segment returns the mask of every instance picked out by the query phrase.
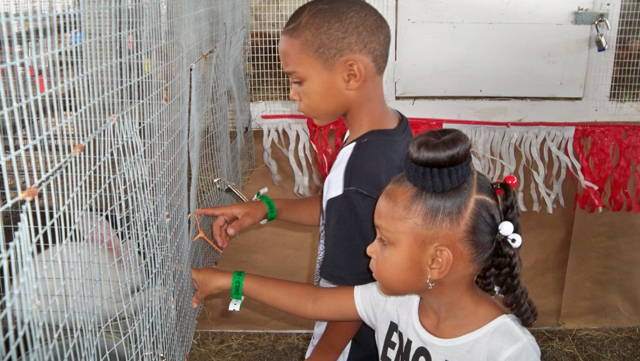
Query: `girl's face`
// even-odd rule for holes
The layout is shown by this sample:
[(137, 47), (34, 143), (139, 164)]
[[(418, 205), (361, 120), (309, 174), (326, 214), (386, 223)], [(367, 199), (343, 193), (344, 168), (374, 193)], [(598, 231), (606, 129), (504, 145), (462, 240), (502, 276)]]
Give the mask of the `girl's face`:
[(374, 220), (377, 235), (375, 240), (367, 249), (367, 254), (371, 257), (370, 268), (379, 284), (380, 290), (387, 295), (396, 295), (415, 294), (419, 293), (427, 287), (426, 280), (428, 276), (428, 264), (427, 249), (431, 238), (436, 235), (422, 229), (419, 216), (413, 217), (406, 209), (409, 199), (409, 192), (391, 187), (386, 190), (380, 198), (375, 209)]

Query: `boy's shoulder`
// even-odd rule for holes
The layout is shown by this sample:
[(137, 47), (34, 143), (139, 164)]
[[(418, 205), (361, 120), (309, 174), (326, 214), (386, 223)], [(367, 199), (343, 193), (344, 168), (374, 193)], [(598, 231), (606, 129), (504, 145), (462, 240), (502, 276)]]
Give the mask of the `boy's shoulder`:
[(409, 142), (413, 137), (408, 119), (401, 113), (397, 112), (400, 119), (398, 124), (395, 128), (389, 129), (378, 129), (372, 130), (364, 134), (355, 140), (354, 143), (361, 146), (376, 146), (375, 142), (398, 142), (398, 145), (405, 146), (401, 144), (408, 145)]
[(408, 145), (413, 136), (407, 118), (401, 115), (400, 123), (396, 128), (385, 130), (373, 130), (363, 135), (350, 144), (349, 157), (348, 163), (345, 168), (344, 178), (345, 182), (345, 188), (352, 188), (379, 193), (391, 180), (394, 176), (402, 172), (403, 162), (406, 156)]

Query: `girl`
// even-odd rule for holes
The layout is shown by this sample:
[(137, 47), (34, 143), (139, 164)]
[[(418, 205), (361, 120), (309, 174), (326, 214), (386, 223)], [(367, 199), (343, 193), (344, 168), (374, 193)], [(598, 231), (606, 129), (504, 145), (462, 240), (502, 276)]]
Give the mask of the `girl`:
[(192, 274), (197, 292), (192, 301), (194, 309), (206, 296), (233, 288), (232, 292), (239, 292), (278, 309), (307, 318), (334, 321), (362, 320), (376, 330), (376, 341), (381, 361), (401, 360), (414, 361), (512, 360), (525, 361), (540, 359), (540, 351), (535, 340), (525, 328), (531, 326), (537, 318), (537, 311), (520, 279), (521, 263), (517, 247), (522, 243), (515, 192), (506, 182), (493, 184), (483, 175), (471, 169), (470, 141), (462, 132), (452, 129), (442, 129), (421, 134), (411, 141), (403, 173), (395, 178), (382, 194), (376, 207), (374, 219), (377, 236), (366, 252), (371, 257), (370, 268), (377, 282), (355, 287), (322, 288), (246, 274), (243, 285), (240, 276), (214, 269), (193, 269)]

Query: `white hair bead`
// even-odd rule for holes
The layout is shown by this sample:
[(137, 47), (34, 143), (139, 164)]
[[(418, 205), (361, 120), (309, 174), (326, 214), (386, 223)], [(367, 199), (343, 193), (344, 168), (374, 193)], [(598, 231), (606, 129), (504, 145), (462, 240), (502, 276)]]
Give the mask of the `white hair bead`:
[(504, 221), (499, 224), (499, 233), (504, 236), (508, 236), (514, 233), (514, 225), (509, 221)]
[(517, 233), (513, 233), (507, 237), (509, 241), (513, 248), (519, 248), (522, 244), (522, 237), (518, 234)]

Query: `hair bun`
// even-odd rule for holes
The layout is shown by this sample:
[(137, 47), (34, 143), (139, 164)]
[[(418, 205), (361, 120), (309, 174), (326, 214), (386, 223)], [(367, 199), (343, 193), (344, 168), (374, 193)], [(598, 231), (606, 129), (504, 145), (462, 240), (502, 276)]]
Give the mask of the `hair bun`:
[(405, 174), (408, 180), (415, 186), (428, 192), (445, 192), (457, 187), (468, 179), (472, 171), (471, 165), (470, 140), (464, 133), (455, 129), (439, 129), (426, 132), (415, 137), (410, 143), (407, 157), (404, 166)]

